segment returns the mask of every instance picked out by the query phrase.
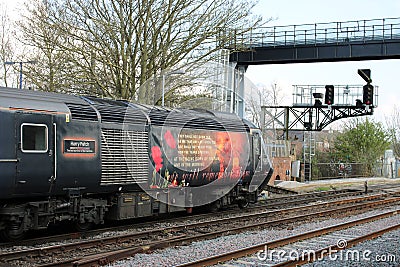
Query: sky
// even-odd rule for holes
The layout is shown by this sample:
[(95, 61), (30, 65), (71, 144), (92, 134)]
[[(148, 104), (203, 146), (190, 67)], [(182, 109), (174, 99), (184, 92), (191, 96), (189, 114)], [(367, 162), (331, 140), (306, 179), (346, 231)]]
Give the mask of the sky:
[[(291, 106), (293, 85), (300, 85), (311, 84), (315, 85), (336, 84), (366, 84), (357, 73), (357, 69), (371, 69), (372, 84), (379, 85), (379, 100), (373, 116), (374, 120), (384, 122), (386, 118), (390, 116), (395, 108), (400, 108), (400, 91), (398, 79), (400, 72), (400, 59), (383, 60), (348, 62), (320, 63), (306, 63), (250, 66), (245, 75), (256, 85), (262, 84), (268, 87), (275, 83), (287, 96), (282, 104)], [(255, 13), (262, 15), (265, 19), (272, 18), (274, 19), (265, 26), (279, 26), (360, 20), (391, 18), (400, 18), (400, 0), (383, 0), (379, 1), (369, 0), (337, 0), (333, 1), (311, 0), (292, 1), (260, 0), (255, 9)]]

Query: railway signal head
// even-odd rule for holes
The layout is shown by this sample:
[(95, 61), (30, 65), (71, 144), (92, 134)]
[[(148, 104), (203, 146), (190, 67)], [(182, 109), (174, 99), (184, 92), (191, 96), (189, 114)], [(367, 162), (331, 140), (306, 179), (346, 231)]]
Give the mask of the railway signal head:
[(320, 99), (316, 99), (315, 102), (314, 106), (318, 107), (322, 106), (322, 103)]
[(326, 85), (325, 88), (326, 89), (325, 92), (325, 104), (330, 105), (334, 104), (334, 86), (332, 85)]
[(372, 82), (371, 75), (371, 70), (369, 69), (358, 69), (358, 73), (367, 83), (371, 83)]
[(373, 103), (373, 91), (374, 87), (369, 83), (363, 86), (363, 103), (367, 105), (372, 105)]

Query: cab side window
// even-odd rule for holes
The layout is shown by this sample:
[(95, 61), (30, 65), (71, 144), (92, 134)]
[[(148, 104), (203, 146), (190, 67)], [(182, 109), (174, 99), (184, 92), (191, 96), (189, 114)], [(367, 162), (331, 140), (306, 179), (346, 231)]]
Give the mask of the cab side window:
[(21, 148), (23, 152), (30, 153), (42, 153), (47, 152), (48, 147), (47, 146), (48, 134), (48, 130), (46, 125), (38, 124), (21, 124)]

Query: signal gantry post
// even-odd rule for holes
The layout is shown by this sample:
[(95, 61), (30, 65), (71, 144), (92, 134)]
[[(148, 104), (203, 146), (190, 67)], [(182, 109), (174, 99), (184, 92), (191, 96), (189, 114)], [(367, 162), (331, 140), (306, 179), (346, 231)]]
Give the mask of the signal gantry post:
[[(261, 124), (264, 131), (269, 130), (280, 130), (284, 132), (284, 139), (288, 140), (288, 135), (289, 131), (320, 131), (334, 121), (346, 118), (369, 115), (372, 115), (374, 110), (377, 106), (378, 90), (378, 86), (372, 87), (376, 89), (372, 93), (372, 100), (366, 103), (366, 93), (370, 94), (371, 91), (366, 92), (364, 85), (294, 85), (294, 100), (292, 106), (262, 106), (262, 111), (261, 116), (262, 120)], [(325, 100), (323, 105), (321, 100), (324, 94), (320, 92), (325, 92)]]

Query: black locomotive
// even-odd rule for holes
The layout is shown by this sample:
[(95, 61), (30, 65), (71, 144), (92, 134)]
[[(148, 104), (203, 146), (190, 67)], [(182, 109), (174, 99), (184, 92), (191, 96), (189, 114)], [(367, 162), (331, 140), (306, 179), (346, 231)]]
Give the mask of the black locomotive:
[(249, 122), (235, 118), (232, 114), (201, 110), (173, 109), (135, 104), (128, 102), (7, 88), (0, 88), (0, 232), (4, 239), (20, 239), (28, 230), (46, 228), (49, 224), (67, 220), (75, 223), (82, 231), (94, 224), (100, 224), (107, 220), (120, 220), (185, 210), (190, 211), (194, 207), (208, 205), (216, 208), (236, 203), (243, 206), (250, 202), (256, 202), (260, 190), (268, 183), (272, 170), (260, 132)]

